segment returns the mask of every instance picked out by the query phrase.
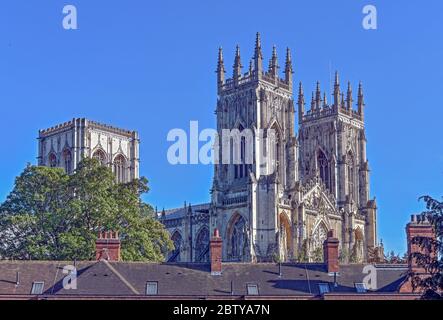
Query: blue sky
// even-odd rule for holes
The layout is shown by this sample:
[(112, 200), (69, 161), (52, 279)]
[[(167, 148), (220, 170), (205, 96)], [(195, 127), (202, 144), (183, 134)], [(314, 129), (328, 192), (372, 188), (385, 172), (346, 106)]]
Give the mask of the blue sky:
[[(240, 45), (244, 65), (248, 65), (253, 51), (255, 32), (260, 31), (266, 64), (275, 43), (282, 65), (286, 45), (293, 51), (295, 81), (303, 81), (307, 92), (312, 91), (318, 79), (324, 89), (329, 89), (330, 71), (339, 70), (342, 83), (349, 80), (353, 83), (355, 93), (358, 80), (364, 81), (368, 154), (371, 170), (371, 193), (378, 201), (378, 230), (387, 250), (405, 251), (405, 225), (410, 215), (424, 209), (417, 197), (426, 193), (438, 198), (442, 195), (443, 157), (443, 143), (441, 130), (443, 83), (443, 3), (439, 1), (372, 1), (366, 0), (256, 1), (151, 1), (55, 0), (39, 1), (5, 0), (0, 3), (0, 106), (1, 114), (0, 201), (4, 200), (12, 187), (14, 179), (23, 169), (27, 162), (36, 163), (38, 130), (77, 117), (84, 117), (126, 128), (139, 130), (141, 138), (141, 174), (150, 179), (151, 191), (145, 199), (160, 208), (182, 206), (184, 201), (195, 203), (208, 201), (213, 167), (204, 165), (170, 166), (165, 154), (170, 145), (165, 138), (171, 128), (189, 128), (189, 120), (198, 120), (201, 128), (215, 127), (216, 84), (215, 75), (217, 47), (224, 46), (226, 70), (230, 73), (236, 44)], [(74, 4), (78, 11), (78, 31), (62, 29), (63, 5)], [(368, 4), (376, 5), (378, 15), (378, 30), (364, 30), (362, 8)]]

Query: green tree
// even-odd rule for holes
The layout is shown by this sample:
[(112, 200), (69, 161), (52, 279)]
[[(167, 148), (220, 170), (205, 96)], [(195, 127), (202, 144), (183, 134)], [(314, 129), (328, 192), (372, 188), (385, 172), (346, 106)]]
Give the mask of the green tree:
[[(411, 272), (409, 275), (412, 280), (413, 288), (422, 288), (424, 293), (423, 298), (442, 299), (443, 297), (442, 293), (443, 291), (443, 241), (443, 202), (436, 200), (429, 196), (425, 196), (421, 198), (426, 204), (426, 210), (421, 214), (427, 218), (432, 225), (436, 234), (436, 239), (433, 239), (425, 237), (416, 237), (412, 239), (412, 243), (420, 246), (423, 250), (420, 252), (412, 253), (409, 257), (409, 259), (416, 259), (417, 264), (424, 269), (430, 275), (425, 277)], [(435, 254), (430, 254), (432, 252)]]
[(99, 230), (119, 231), (122, 243), (122, 260), (143, 261), (163, 261), (166, 253), (172, 249), (173, 245), (166, 230), (154, 217), (152, 207), (142, 202), (139, 196), (149, 191), (147, 178), (143, 178), (124, 184), (117, 184), (111, 170), (103, 166), (95, 159), (85, 159), (79, 164), (75, 174), (67, 175), (61, 168), (51, 168), (28, 165), (20, 176), (16, 178), (14, 188), (0, 208), (0, 234), (2, 238), (0, 245), (0, 257), (14, 259), (61, 260), (88, 260), (94, 258), (95, 242)]

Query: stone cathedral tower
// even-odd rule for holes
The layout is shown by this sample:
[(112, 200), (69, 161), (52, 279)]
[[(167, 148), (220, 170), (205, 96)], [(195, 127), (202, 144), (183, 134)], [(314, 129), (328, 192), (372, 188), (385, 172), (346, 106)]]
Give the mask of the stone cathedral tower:
[[(298, 114), (295, 113), (293, 93), (293, 73), (291, 53), (287, 48), (282, 78), (275, 46), (272, 51), (269, 67), (265, 71), (259, 33), (257, 35), (254, 53), (247, 70), (243, 70), (239, 47), (236, 50), (231, 78), (227, 78), (222, 49), (219, 49), (217, 69), (217, 98), (216, 113), (219, 141), (211, 193), (211, 203), (163, 212), (161, 219), (170, 232), (177, 248), (169, 261), (207, 261), (210, 235), (217, 227), (223, 240), (223, 260), (252, 262), (269, 261), (303, 261), (318, 262), (323, 259), (323, 244), (329, 230), (334, 230), (340, 242), (341, 262), (360, 262), (370, 260), (376, 251), (376, 202), (370, 199), (369, 188), (369, 167), (366, 155), (363, 88), (359, 85), (355, 111), (351, 85), (342, 93), (337, 72), (335, 81), (332, 103), (328, 103), (326, 94), (321, 92), (319, 83), (312, 95), (311, 106), (307, 111), (302, 84), (298, 86)], [(298, 118), (298, 136), (294, 123)]]
[[(289, 227), (291, 219), (290, 206), (290, 192), (294, 190), (297, 178), (296, 151), (297, 142), (294, 131), (294, 110), (291, 54), (287, 48), (283, 80), (279, 75), (279, 66), (276, 49), (274, 46), (267, 71), (264, 70), (260, 38), (257, 33), (254, 56), (246, 73), (242, 73), (242, 66), (239, 47), (237, 47), (233, 69), (232, 79), (225, 79), (225, 69), (221, 48), (219, 52), (217, 75), (218, 79), (217, 130), (222, 137), (222, 130), (233, 130), (238, 129), (240, 133), (247, 131), (253, 134), (252, 140), (243, 135), (240, 145), (240, 164), (222, 163), (215, 165), (214, 180), (212, 196), (211, 228), (217, 227), (224, 236), (225, 244), (222, 257), (228, 261), (255, 261), (268, 260), (279, 251), (279, 228), (283, 219)], [(244, 156), (248, 149), (253, 156), (253, 163), (246, 163)], [(268, 156), (269, 161), (260, 165), (259, 159), (260, 155)], [(273, 139), (269, 139), (266, 135), (270, 128), (275, 134)], [(225, 149), (220, 148), (220, 160), (224, 155)], [(288, 247), (292, 247), (291, 238), (287, 238)]]

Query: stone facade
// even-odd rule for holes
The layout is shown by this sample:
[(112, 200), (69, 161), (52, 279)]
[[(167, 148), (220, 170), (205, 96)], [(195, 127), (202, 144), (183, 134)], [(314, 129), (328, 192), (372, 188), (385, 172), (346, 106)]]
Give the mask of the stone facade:
[[(217, 130), (220, 137), (224, 129), (243, 131), (250, 128), (255, 133), (251, 141), (253, 158), (252, 164), (246, 162), (241, 151), (240, 163), (215, 163), (211, 203), (205, 206), (205, 219), (196, 218), (201, 215), (190, 206), (187, 210), (163, 212), (162, 219), (175, 241), (180, 238), (180, 248), (170, 258), (196, 262), (199, 256), (189, 252), (210, 243), (198, 243), (200, 230), (205, 230), (206, 240), (216, 227), (225, 243), (223, 250), (223, 261), (257, 262), (274, 260), (283, 261), (323, 261), (323, 243), (329, 231), (334, 230), (340, 244), (340, 259), (344, 262), (360, 262), (370, 260), (376, 249), (376, 203), (369, 195), (369, 167), (366, 155), (366, 144), (364, 120), (364, 98), (361, 83), (358, 90), (356, 111), (354, 109), (351, 85), (342, 93), (337, 72), (335, 79), (332, 103), (328, 103), (325, 93), (321, 92), (319, 82), (312, 97), (310, 110), (306, 110), (302, 83), (298, 89), (298, 136), (295, 130), (295, 112), (293, 93), (293, 74), (291, 54), (287, 48), (284, 70), (284, 77), (280, 79), (277, 53), (274, 47), (267, 72), (263, 67), (260, 38), (257, 34), (254, 54), (247, 72), (243, 74), (239, 47), (236, 52), (232, 79), (226, 79), (222, 50), (219, 50), (217, 73), (218, 95), (216, 110)], [(272, 140), (259, 131), (272, 129), (275, 134)], [(266, 154), (268, 158), (266, 163), (259, 162), (259, 156)], [(201, 221), (198, 228), (190, 221)]]
[(87, 157), (93, 157), (98, 159), (102, 164), (112, 168), (118, 182), (127, 182), (139, 177), (139, 140), (137, 132), (117, 128), (92, 121), (82, 118), (77, 118), (59, 125), (39, 131), (39, 140), (38, 163), (41, 166), (58, 167), (64, 168), (67, 173), (73, 173), (82, 158)]

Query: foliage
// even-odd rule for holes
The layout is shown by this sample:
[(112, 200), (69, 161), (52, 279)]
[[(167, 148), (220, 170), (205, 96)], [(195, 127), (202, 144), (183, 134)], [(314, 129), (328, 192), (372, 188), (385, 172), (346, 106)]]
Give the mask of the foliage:
[(321, 247), (319, 247), (314, 250), (313, 251), (312, 258), (312, 262), (320, 263), (323, 262), (324, 257), (323, 256), (323, 248)]
[(146, 261), (162, 261), (166, 252), (171, 250), (173, 246), (165, 229), (154, 217), (152, 207), (141, 202), (140, 195), (149, 191), (147, 178), (143, 178), (124, 184), (116, 183), (113, 173), (108, 167), (101, 166), (97, 159), (84, 159), (79, 164), (75, 174), (67, 175), (62, 168), (51, 168), (28, 165), (20, 176), (16, 178), (15, 185), (5, 202), (0, 205), (0, 234), (2, 238), (0, 245), (0, 257), (12, 259), (57, 260), (88, 260), (94, 258), (95, 242), (98, 231), (105, 230), (119, 231), (122, 243), (122, 256), (123, 260)]
[[(442, 259), (443, 255), (443, 202), (436, 200), (429, 196), (425, 196), (421, 198), (426, 204), (426, 210), (422, 214), (423, 217), (428, 219), (433, 226), (436, 235), (436, 239), (433, 239), (425, 237), (416, 237), (412, 239), (412, 244), (417, 244), (422, 248), (421, 252), (412, 253), (409, 257), (410, 260), (414, 259), (419, 267), (422, 267), (429, 276), (423, 277), (422, 275), (411, 272), (410, 275), (414, 289), (421, 288), (424, 293), (423, 297), (429, 299), (443, 298), (441, 294), (443, 291), (443, 263)], [(432, 252), (435, 254), (430, 254)]]

